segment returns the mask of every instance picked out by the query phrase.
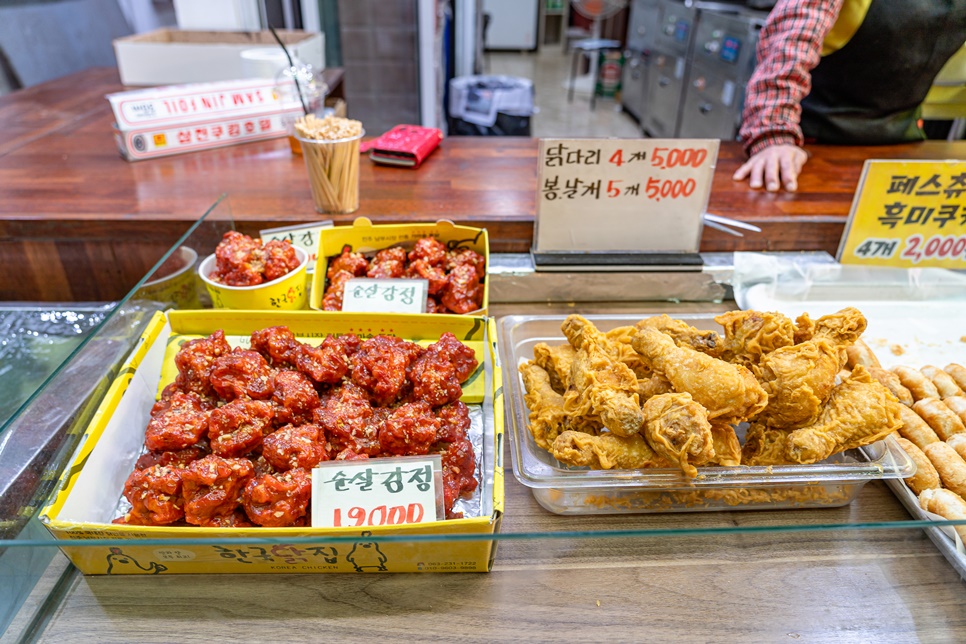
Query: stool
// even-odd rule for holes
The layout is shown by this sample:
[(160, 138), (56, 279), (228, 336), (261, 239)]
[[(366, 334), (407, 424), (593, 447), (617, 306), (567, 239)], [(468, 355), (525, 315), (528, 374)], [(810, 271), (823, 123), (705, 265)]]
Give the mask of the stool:
[[(580, 56), (589, 53), (594, 56), (599, 56), (601, 51), (620, 49), (620, 41), (611, 39), (589, 38), (574, 42), (572, 50), (572, 60), (569, 80), (568, 101), (572, 103), (577, 73), (577, 69)], [(596, 61), (592, 59), (593, 75), (593, 86), (591, 90), (591, 108), (595, 108), (596, 96), (596, 86), (598, 81), (599, 65)]]

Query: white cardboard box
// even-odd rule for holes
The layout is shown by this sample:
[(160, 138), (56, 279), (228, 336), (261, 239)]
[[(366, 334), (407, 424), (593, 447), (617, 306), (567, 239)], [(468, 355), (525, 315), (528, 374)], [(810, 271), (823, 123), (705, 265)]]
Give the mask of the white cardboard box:
[[(122, 83), (131, 86), (164, 85), (239, 79), (245, 77), (241, 55), (241, 51), (258, 47), (277, 48), (277, 44), (269, 31), (253, 32), (197, 31), (166, 28), (151, 32), (124, 37), (113, 41), (119, 71)], [(319, 70), (324, 69), (324, 42), (322, 34), (302, 31), (277, 31), (280, 37), (293, 56)]]
[(106, 95), (115, 116), (115, 138), (123, 157), (130, 161), (283, 136), (287, 133), (286, 125), (302, 114), (302, 107), (294, 98), (286, 99), (287, 93), (276, 91), (275, 81), (260, 78), (204, 83), (194, 83), (132, 90)]

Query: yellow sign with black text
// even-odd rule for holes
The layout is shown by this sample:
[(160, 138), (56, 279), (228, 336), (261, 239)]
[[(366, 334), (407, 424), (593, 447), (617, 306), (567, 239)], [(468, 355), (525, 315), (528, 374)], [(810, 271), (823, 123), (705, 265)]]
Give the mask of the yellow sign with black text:
[(839, 263), (871, 266), (966, 268), (966, 161), (914, 161), (868, 160), (865, 164), (837, 257)]

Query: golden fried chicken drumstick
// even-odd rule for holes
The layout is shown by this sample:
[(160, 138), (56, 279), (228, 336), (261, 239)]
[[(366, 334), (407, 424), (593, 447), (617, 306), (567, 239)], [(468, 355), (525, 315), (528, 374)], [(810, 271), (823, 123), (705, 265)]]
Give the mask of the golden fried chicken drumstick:
[(835, 453), (875, 442), (898, 430), (902, 423), (900, 412), (901, 403), (883, 386), (873, 379), (863, 366), (857, 365), (850, 378), (834, 388), (818, 419), (814, 424), (792, 431), (786, 441), (786, 456), (793, 462), (807, 464), (822, 460)]
[(689, 348), (679, 347), (670, 336), (651, 328), (639, 329), (631, 344), (638, 351), (653, 370), (665, 376), (671, 383), (676, 391), (690, 393), (694, 400), (708, 410), (708, 420), (716, 420), (721, 423), (739, 422), (760, 412), (767, 404), (767, 395), (752, 373), (745, 367), (728, 363)]
[(679, 465), (686, 475), (693, 478), (697, 475), (696, 465), (706, 465), (715, 455), (711, 425), (707, 419), (707, 412), (705, 408), (693, 401), (689, 393), (668, 393), (652, 397), (642, 406), (645, 418), (643, 434), (647, 441), (658, 454)]
[(814, 422), (834, 387), (836, 376), (843, 365), (843, 357), (837, 345), (821, 337), (795, 345), (782, 347), (764, 355), (760, 364), (754, 367), (755, 374), (768, 396), (767, 405), (756, 419), (770, 427), (793, 428)]
[(630, 367), (616, 359), (607, 349), (609, 342), (593, 324), (580, 315), (570, 315), (562, 325), (562, 329), (569, 342), (576, 350), (572, 367), (570, 386), (564, 395), (564, 410), (572, 416), (597, 416), (608, 430), (619, 436), (628, 436), (638, 433), (642, 428), (644, 419), (639, 400), (637, 377)]

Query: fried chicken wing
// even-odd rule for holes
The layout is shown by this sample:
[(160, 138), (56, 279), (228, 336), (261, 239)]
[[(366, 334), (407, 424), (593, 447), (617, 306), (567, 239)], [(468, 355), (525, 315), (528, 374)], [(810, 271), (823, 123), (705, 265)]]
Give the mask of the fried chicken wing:
[(758, 466), (781, 465), (792, 463), (785, 454), (786, 440), (791, 431), (787, 430), (769, 428), (759, 423), (752, 423), (746, 432), (744, 445), (741, 452), (741, 465)]
[(823, 316), (813, 322), (805, 313), (797, 319), (796, 342), (800, 342), (818, 337), (824, 337), (836, 344), (845, 346), (854, 344), (867, 327), (867, 321), (864, 315), (857, 309), (853, 307), (847, 307), (835, 313)]
[(650, 369), (631, 345), (631, 340), (638, 330), (633, 326), (621, 326), (604, 333), (606, 345), (617, 359), (631, 368), (639, 379), (651, 377), (652, 373)]
[(698, 475), (695, 466), (707, 464), (715, 455), (711, 425), (707, 419), (707, 410), (693, 400), (689, 393), (670, 393), (653, 396), (643, 406), (645, 420), (642, 434), (657, 454), (678, 465), (687, 476), (692, 478)]
[(795, 327), (791, 319), (779, 313), (749, 311), (733, 311), (722, 314), (713, 319), (723, 327), (724, 337), (720, 358), (729, 362), (750, 367), (760, 362), (763, 356), (779, 348), (794, 344)]
[(709, 421), (715, 419), (722, 423), (738, 422), (756, 414), (764, 408), (767, 402), (767, 394), (748, 369), (740, 365), (733, 365), (692, 349), (678, 346), (671, 337), (653, 328), (646, 327), (639, 330), (632, 341), (632, 346), (638, 351), (653, 370), (665, 376), (677, 392), (689, 392), (696, 402), (707, 409)]
[(679, 347), (687, 347), (715, 357), (720, 357), (722, 349), (722, 338), (715, 331), (701, 331), (681, 320), (672, 318), (665, 314), (653, 316), (640, 321), (635, 325), (636, 329), (652, 328), (670, 336)]
[(849, 379), (834, 388), (819, 418), (814, 424), (794, 430), (787, 438), (786, 454), (791, 461), (805, 464), (820, 461), (835, 453), (875, 442), (896, 431), (902, 424), (900, 413), (901, 403), (884, 387), (872, 378), (863, 366), (857, 365)]
[(523, 379), (526, 392), (524, 397), (529, 411), (529, 429), (537, 445), (543, 449), (550, 450), (554, 440), (563, 431), (567, 415), (563, 408), (564, 402), (563, 396), (556, 392), (551, 385), (551, 379), (547, 371), (535, 362), (531, 361), (520, 365), (519, 369)]
[(796, 345), (781, 347), (765, 355), (760, 364), (754, 367), (755, 374), (768, 396), (767, 404), (756, 419), (770, 427), (793, 428), (809, 424), (815, 421), (835, 385), (835, 380), (843, 362), (841, 353), (836, 345), (823, 338), (816, 338)]
[(553, 347), (545, 343), (539, 343), (533, 347), (534, 357), (534, 362), (546, 371), (549, 376), (552, 388), (562, 395), (570, 385), (570, 374), (575, 352), (574, 348), (567, 342)]
[(599, 435), (592, 435), (569, 430), (561, 433), (553, 442), (551, 451), (554, 457), (562, 463), (575, 466), (585, 466), (594, 469), (636, 469), (670, 467), (671, 463), (657, 454), (640, 434), (623, 437), (607, 433)]
[(602, 333), (589, 321), (578, 315), (570, 315), (563, 324), (562, 331), (576, 350), (571, 371), (571, 384), (564, 396), (564, 409), (572, 416), (598, 416), (605, 427), (618, 436), (629, 436), (640, 431), (644, 421), (637, 391), (637, 378), (632, 370), (609, 353), (606, 349), (607, 342)]
[(671, 393), (675, 392), (673, 386), (667, 378), (659, 374), (654, 374), (647, 378), (638, 380), (638, 392), (642, 404), (651, 397), (662, 394)]
[(811, 318), (807, 312), (804, 312), (795, 319), (795, 327), (794, 340), (796, 344), (806, 341), (811, 339), (815, 331), (815, 321), (811, 319)]
[(730, 424), (716, 423), (712, 423), (711, 427), (714, 455), (708, 463), (712, 464), (729, 467), (741, 465), (742, 447), (734, 429)]

